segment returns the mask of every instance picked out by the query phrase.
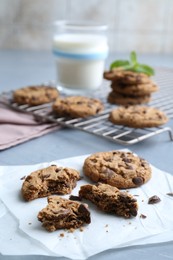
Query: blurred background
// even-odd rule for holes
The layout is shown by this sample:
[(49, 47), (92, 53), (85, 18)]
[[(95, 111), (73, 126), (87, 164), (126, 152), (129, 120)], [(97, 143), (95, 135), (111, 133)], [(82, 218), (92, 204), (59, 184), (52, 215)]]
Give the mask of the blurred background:
[(79, 0), (0, 0), (0, 49), (44, 50), (50, 50), (53, 31), (53, 21), (61, 19), (78, 20), (91, 20), (108, 24), (109, 26), (109, 43), (111, 52), (115, 52), (120, 53), (135, 50), (139, 53), (171, 54), (173, 51), (173, 0), (89, 0), (85, 1)]

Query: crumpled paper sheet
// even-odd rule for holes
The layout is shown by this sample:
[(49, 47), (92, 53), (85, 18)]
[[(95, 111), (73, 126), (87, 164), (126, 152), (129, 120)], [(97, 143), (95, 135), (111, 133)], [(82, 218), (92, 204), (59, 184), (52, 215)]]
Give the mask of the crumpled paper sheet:
[[(84, 160), (88, 155), (85, 156), (75, 157), (62, 160), (34, 165), (12, 166), (0, 166), (0, 198), (7, 209), (3, 216), (0, 211), (0, 219), (0, 234), (9, 229), (9, 233), (13, 238), (8, 237), (4, 243), (0, 245), (0, 251), (4, 254), (19, 254), (27, 255), (31, 253), (28, 247), (32, 244), (32, 254), (64, 256), (73, 259), (85, 259), (95, 254), (109, 249), (151, 243), (158, 243), (173, 240), (173, 221), (172, 217), (173, 213), (173, 197), (167, 195), (168, 192), (173, 192), (173, 177), (169, 174), (158, 169), (152, 166), (153, 175), (150, 181), (139, 188), (129, 189), (130, 193), (136, 196), (139, 206), (138, 216), (131, 219), (125, 219), (100, 212), (93, 204), (89, 203), (91, 215), (91, 224), (86, 225), (82, 233), (79, 229), (72, 233), (62, 230), (50, 233), (45, 230), (37, 219), (37, 215), (40, 210), (47, 205), (47, 199), (43, 198), (28, 202), (23, 201), (20, 191), (23, 181), (21, 178), (36, 170), (52, 164), (74, 168), (80, 171), (82, 176), (82, 168)], [(161, 197), (161, 202), (153, 205), (148, 204), (148, 198), (154, 195)], [(79, 181), (77, 187), (73, 190), (72, 194), (77, 196), (80, 186), (89, 182), (85, 177)], [(8, 218), (13, 219), (13, 233), (11, 233)], [(20, 246), (18, 249), (14, 246), (17, 238), (20, 242)], [(142, 214), (148, 216), (144, 219), (139, 217)], [(64, 196), (68, 199), (69, 195)], [(64, 237), (59, 236), (63, 233)], [(11, 247), (9, 251), (9, 243)], [(18, 251), (20, 248), (20, 253)]]

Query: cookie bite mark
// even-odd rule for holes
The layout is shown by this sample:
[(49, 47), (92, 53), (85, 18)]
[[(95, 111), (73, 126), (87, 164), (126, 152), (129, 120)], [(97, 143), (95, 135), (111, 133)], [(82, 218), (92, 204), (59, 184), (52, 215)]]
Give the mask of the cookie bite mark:
[(124, 152), (115, 150), (115, 151), (106, 152), (102, 152), (94, 154), (86, 158), (84, 162), (83, 169), (85, 175), (95, 182), (100, 182), (108, 184), (116, 187), (120, 189), (132, 188), (141, 186), (148, 181), (151, 177), (151, 172), (152, 174), (151, 168), (147, 161), (137, 156), (130, 152)]
[(48, 198), (48, 205), (43, 209), (39, 212), (37, 217), (40, 222), (42, 222), (42, 226), (48, 231), (52, 232), (59, 229), (76, 229), (86, 224), (90, 224), (91, 220), (90, 216), (90, 212), (87, 204), (85, 204), (75, 201), (64, 199), (58, 196), (51, 196), (49, 197)]
[(99, 209), (107, 213), (109, 213), (126, 218), (129, 218), (137, 216), (138, 206), (136, 199), (133, 196), (126, 192), (122, 192), (118, 189), (107, 184), (98, 183), (97, 185), (89, 185), (91, 184), (85, 185), (80, 187), (79, 196), (88, 200), (95, 204)]
[(53, 165), (46, 168), (38, 170), (34, 172), (27, 176), (23, 183), (21, 191), (23, 197), (26, 201), (30, 201), (34, 199), (43, 197), (48, 196), (52, 194), (67, 194), (71, 193), (72, 189), (76, 186), (76, 182), (80, 179), (79, 172), (74, 169), (60, 167), (56, 165)]

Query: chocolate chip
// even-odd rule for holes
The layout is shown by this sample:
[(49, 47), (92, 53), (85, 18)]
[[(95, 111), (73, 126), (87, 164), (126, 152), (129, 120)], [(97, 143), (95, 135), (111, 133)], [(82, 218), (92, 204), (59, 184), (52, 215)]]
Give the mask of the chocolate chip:
[(143, 178), (141, 177), (134, 177), (132, 180), (133, 183), (138, 186), (142, 185), (144, 182)]
[(141, 213), (140, 218), (144, 219), (148, 217), (147, 216), (143, 214), (142, 215)]
[(44, 177), (43, 178), (45, 179), (51, 176), (49, 175), (51, 174), (46, 174), (42, 176)]
[(88, 214), (86, 215), (90, 214), (89, 210), (82, 204), (81, 204), (78, 209), (79, 212), (83, 214)]
[(130, 214), (133, 216), (137, 216), (137, 210), (132, 208), (131, 210), (130, 208)]
[(82, 200), (79, 196), (72, 195), (68, 198), (71, 200), (76, 201), (81, 201)]
[(157, 195), (153, 195), (155, 196), (150, 197), (148, 201), (148, 204), (155, 204), (161, 201), (161, 200)]
[(22, 180), (23, 180), (27, 177), (25, 176), (24, 176), (19, 179)]
[(58, 172), (57, 173), (62, 169), (58, 168), (54, 170), (56, 171), (54, 172)]
[(172, 196), (173, 196), (173, 195), (172, 191), (171, 193), (167, 193), (167, 195)]
[(134, 170), (133, 169), (133, 167), (127, 163), (126, 164), (126, 169)]
[(131, 161), (132, 160), (126, 157), (125, 156), (122, 160), (126, 163), (130, 163)]

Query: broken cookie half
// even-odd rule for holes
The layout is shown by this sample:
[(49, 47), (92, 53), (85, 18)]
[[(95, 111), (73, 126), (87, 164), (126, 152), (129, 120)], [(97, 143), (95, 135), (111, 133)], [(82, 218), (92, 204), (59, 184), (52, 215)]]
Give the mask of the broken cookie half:
[(105, 212), (114, 214), (125, 218), (129, 218), (137, 216), (138, 206), (136, 199), (133, 196), (126, 192), (121, 192), (118, 188), (111, 186), (107, 184), (98, 183), (97, 185), (93, 185), (89, 184), (88, 185), (84, 185), (80, 187), (79, 196), (88, 200), (95, 204), (99, 209)]

